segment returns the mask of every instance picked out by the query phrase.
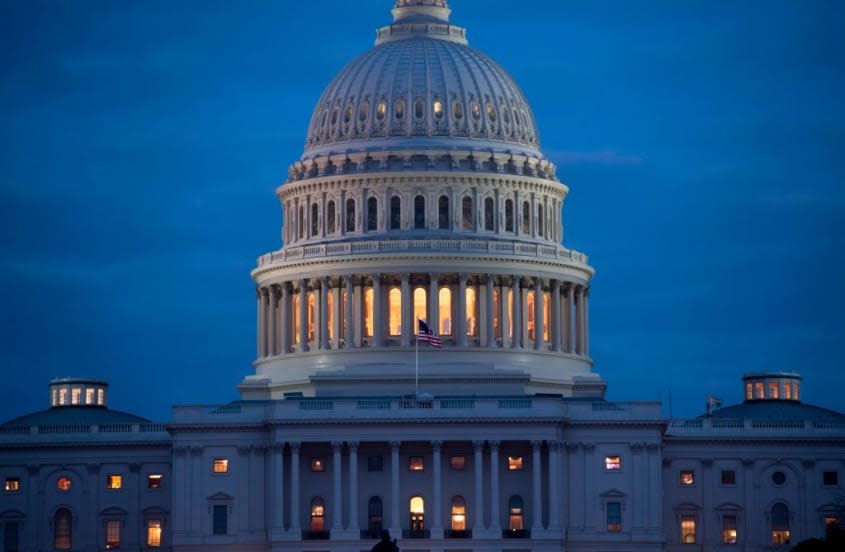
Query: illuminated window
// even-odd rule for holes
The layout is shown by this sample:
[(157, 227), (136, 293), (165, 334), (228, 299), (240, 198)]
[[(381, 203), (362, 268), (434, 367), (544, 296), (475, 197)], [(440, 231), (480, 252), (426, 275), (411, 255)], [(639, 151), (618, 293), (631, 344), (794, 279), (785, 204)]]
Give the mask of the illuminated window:
[(367, 101), (365, 101), (360, 104), (358, 118), (360, 122), (365, 122), (368, 117), (369, 109), (369, 105)]
[(775, 399), (779, 398), (779, 386), (777, 382), (769, 382), (768, 384), (769, 398)]
[(389, 226), (391, 230), (397, 230), (401, 229), (401, 199), (397, 196), (393, 196), (390, 200), (390, 224)]
[(680, 523), (681, 538), (681, 542), (685, 544), (692, 544), (696, 543), (696, 520), (694, 515), (682, 515)]
[(214, 458), (213, 461), (213, 473), (228, 473), (229, 469), (228, 460), (227, 458)]
[(427, 316), (426, 307), (427, 293), (425, 289), (421, 287), (417, 287), (413, 293), (413, 315), (415, 320), (426, 320)]
[(461, 119), (463, 116), (463, 108), (461, 102), (457, 100), (454, 100), (452, 104), (453, 108), (453, 116), (457, 119)]
[(523, 501), (521, 497), (517, 495), (514, 495), (509, 498), (508, 505), (508, 529), (511, 531), (522, 531), (524, 528), (524, 514)]
[(5, 484), (4, 488), (5, 492), (19, 492), (21, 488), (20, 478), (16, 477), (10, 477), (5, 479)]
[(473, 228), (473, 203), (471, 197), (464, 197), (462, 200), (462, 226), (463, 230), (467, 231), (471, 231)]
[(452, 335), (452, 308), (451, 291), (447, 286), (442, 286), (439, 291), (439, 332), (440, 336), (448, 336)]
[(461, 496), (456, 496), (452, 498), (451, 507), (451, 530), (456, 531), (466, 531), (466, 506), (465, 499)]
[(755, 383), (755, 398), (759, 399), (763, 399), (765, 396), (764, 385), (762, 382), (759, 382)]
[(307, 303), (306, 320), (306, 338), (309, 343), (314, 341), (316, 338), (316, 327), (315, 329), (316, 312), (317, 292), (311, 290), (307, 292), (306, 299)]
[(529, 292), (527, 295), (527, 331), (528, 339), (533, 340), (535, 339), (536, 332), (535, 329), (535, 298), (534, 293)]
[(310, 468), (312, 472), (325, 472), (325, 462), (323, 458), (312, 458), (310, 464)]
[(693, 470), (682, 470), (680, 473), (680, 484), (687, 486), (694, 485), (695, 481), (695, 476)]
[(51, 391), (51, 406), (56, 406), (59, 404), (58, 399), (58, 390), (54, 388)]
[(450, 228), (449, 205), (449, 199), (446, 195), (441, 195), (438, 200), (438, 228), (442, 230), (444, 229), (447, 230)]
[(78, 387), (73, 387), (71, 390), (71, 404), (76, 405), (80, 404), (81, 389)]
[(494, 106), (492, 102), (488, 101), (487, 100), (486, 107), (487, 115), (490, 122), (495, 122), (496, 120), (496, 114)]
[(378, 220), (377, 216), (378, 212), (378, 202), (376, 198), (370, 197), (367, 201), (367, 217), (366, 226), (368, 231), (373, 231), (377, 230)]
[(383, 528), (383, 505), (381, 497), (373, 496), (368, 500), (368, 530), (370, 538), (379, 538)]
[(326, 296), (326, 316), (327, 314), (326, 326), (329, 340), (333, 340), (335, 338), (334, 331), (334, 290), (328, 288)]
[(122, 476), (117, 474), (111, 474), (107, 476), (106, 487), (108, 489), (113, 490), (122, 489)]
[(777, 503), (772, 507), (771, 514), (771, 543), (777, 545), (784, 545), (790, 543), (790, 532), (789, 509), (784, 503)]
[(622, 529), (621, 502), (608, 502), (606, 506), (606, 526), (608, 532), (620, 532)]
[(720, 478), (722, 485), (731, 486), (736, 485), (736, 472), (733, 470), (722, 470)]
[(347, 199), (346, 202), (345, 224), (345, 228), (347, 232), (353, 232), (355, 229), (355, 203), (354, 199)]
[(422, 195), (417, 195), (414, 200), (414, 229), (424, 229), (426, 225), (425, 222), (425, 199)]
[(85, 390), (85, 404), (87, 405), (91, 405), (95, 404), (95, 392), (96, 390), (92, 388), (89, 388)]
[(326, 528), (325, 517), (325, 507), (324, 500), (320, 497), (316, 497), (312, 499), (310, 507), (310, 519), (309, 530), (313, 533), (320, 533), (325, 532)]
[(121, 522), (118, 520), (107, 520), (106, 525), (106, 549), (116, 549), (120, 547)]
[[(500, 339), (502, 338), (501, 327), (501, 296), (500, 289), (494, 287), (493, 294), (493, 303), (492, 307), (493, 313), (493, 333), (495, 338)], [(494, 282), (488, 281), (487, 285), (494, 285)]]
[(520, 471), (524, 469), (524, 460), (522, 456), (507, 456), (508, 468), (509, 471)]
[(149, 474), (147, 477), (147, 485), (148, 489), (157, 489), (162, 488), (163, 478), (162, 474)]
[(827, 514), (823, 517), (823, 521), (825, 529), (825, 536), (832, 535), (840, 531), (841, 529), (841, 525), (840, 518), (835, 514)]
[(477, 295), (475, 287), (467, 287), (465, 291), (466, 307), (465, 315), (466, 323), (466, 331), (467, 335), (472, 336), (478, 335), (477, 320), (476, 314), (477, 310)]
[(823, 471), (823, 486), (838, 486), (838, 471)]
[(746, 383), (745, 386), (745, 400), (749, 400), (753, 399), (753, 393), (752, 384), (750, 383)]
[(736, 515), (722, 515), (722, 540), (724, 544), (737, 544), (737, 519)]
[(457, 471), (461, 471), (465, 469), (466, 465), (466, 456), (452, 456), (450, 459), (450, 463), (451, 469)]
[(792, 392), (793, 400), (800, 400), (799, 391), (799, 385), (798, 383), (794, 383), (792, 384), (793, 390), (793, 394)]
[(443, 102), (438, 99), (433, 102), (433, 113), (436, 119), (442, 119), (444, 109), (443, 108)]
[(423, 117), (424, 113), (424, 107), (423, 103), (421, 99), (417, 99), (415, 103), (414, 110), (415, 116), (417, 119), (421, 119)]
[(368, 464), (368, 472), (379, 472), (383, 471), (384, 460), (382, 456), (369, 456), (367, 466)]
[(300, 313), (300, 294), (295, 292), (292, 296), (291, 304), (292, 303), (291, 313), (292, 321), (292, 336), (294, 345), (298, 345), (300, 341), (301, 318)]
[(424, 508), (424, 499), (420, 496), (415, 496), (410, 499), (409, 511), (410, 515), (410, 528), (412, 532), (425, 531)]
[(551, 328), (551, 292), (543, 292), (542, 296), (543, 298), (543, 311), (544, 331), (543, 340), (546, 342), (550, 342)]
[(473, 119), (478, 120), (481, 115), (481, 111), (479, 103), (474, 99), (471, 100), (470, 108)]
[(374, 334), (373, 324), (374, 326), (373, 315), (373, 310), (374, 292), (372, 287), (367, 287), (364, 292), (363, 303), (364, 312), (363, 315), (364, 337), (372, 337)]
[(53, 548), (57, 550), (70, 550), (72, 547), (72, 516), (70, 511), (66, 508), (61, 508), (55, 512), (53, 523)]
[(621, 470), (621, 457), (617, 455), (611, 456), (605, 456), (605, 469), (609, 471), (617, 471)]
[(510, 232), (514, 232), (514, 223), (513, 202), (510, 198), (505, 201), (505, 231)]
[(327, 205), (327, 210), (326, 214), (327, 222), (327, 233), (332, 234), (335, 232), (336, 225), (335, 216), (335, 201), (329, 201)]
[(783, 398), (788, 400), (792, 398), (791, 395), (791, 385), (788, 383), (784, 383), (782, 387), (782, 394)]
[(493, 199), (488, 197), (484, 201), (484, 224), (485, 230), (490, 231), (494, 231), (494, 203)]
[[(514, 295), (512, 289), (508, 289), (506, 292), (506, 297), (507, 303), (506, 307), (508, 313), (513, 313), (513, 307)], [(514, 327), (513, 322), (513, 316), (508, 315), (507, 320), (507, 326), (506, 331), (508, 336), (512, 336)]]
[(400, 99), (395, 102), (394, 107), (394, 117), (399, 120), (403, 119), (405, 110), (405, 103), (403, 99)]
[(104, 390), (102, 389), (98, 389), (97, 392), (97, 404), (100, 405), (104, 405)]
[(162, 520), (158, 519), (150, 519), (146, 521), (147, 535), (146, 540), (148, 548), (157, 548), (161, 547), (162, 525)]
[(402, 332), (402, 304), (401, 290), (397, 287), (392, 287), (388, 293), (388, 327), (390, 336), (399, 336)]
[(530, 234), (530, 219), (531, 215), (530, 204), (527, 202), (523, 202), (522, 225), (522, 234)]
[(213, 505), (212, 514), (212, 529), (213, 535), (226, 535), (228, 531), (228, 509), (226, 505)]
[(383, 99), (377, 103), (376, 110), (376, 116), (378, 120), (383, 120), (385, 116), (386, 112), (386, 103)]
[(61, 405), (66, 405), (67, 403), (67, 389), (63, 388), (59, 390), (59, 399), (58, 404)]
[(71, 478), (64, 476), (58, 478), (57, 483), (57, 488), (59, 491), (66, 492), (70, 491), (72, 483)]
[(424, 471), (424, 461), (423, 457), (417, 456), (413, 456), (409, 458), (409, 471)]

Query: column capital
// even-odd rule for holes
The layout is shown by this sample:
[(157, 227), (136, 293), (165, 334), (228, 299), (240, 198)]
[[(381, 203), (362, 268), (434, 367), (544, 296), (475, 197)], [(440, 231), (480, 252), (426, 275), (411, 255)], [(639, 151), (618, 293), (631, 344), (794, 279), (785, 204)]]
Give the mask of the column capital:
[(534, 440), (530, 441), (532, 448), (533, 449), (540, 448), (542, 444), (542, 441), (540, 440)]
[(346, 441), (347, 445), (350, 451), (351, 452), (357, 450), (357, 449), (359, 445), (359, 441)]
[(342, 449), (343, 445), (343, 441), (332, 441), (331, 444), (333, 451), (337, 452), (338, 451)]
[(301, 447), (301, 442), (297, 441), (288, 442), (291, 449), (291, 451), (299, 452), (299, 451)]
[(401, 441), (395, 440), (389, 442), (389, 444), (390, 448), (394, 450), (398, 450), (401, 445)]
[(487, 442), (491, 450), (491, 452), (494, 451), (498, 452), (498, 451), (501, 441), (497, 440), (491, 440)]
[(478, 452), (478, 451), (482, 450), (484, 445), (484, 441), (482, 440), (476, 440), (472, 442), (474, 451)]
[(576, 442), (567, 442), (565, 446), (566, 446), (567, 451), (572, 452), (576, 452), (578, 451), (580, 447), (580, 443)]
[(551, 451), (557, 453), (561, 448), (561, 442), (557, 440), (552, 440), (548, 442), (548, 446), (550, 450)]
[(443, 442), (442, 440), (431, 440), (430, 443), (434, 452), (439, 453), (441, 449)]

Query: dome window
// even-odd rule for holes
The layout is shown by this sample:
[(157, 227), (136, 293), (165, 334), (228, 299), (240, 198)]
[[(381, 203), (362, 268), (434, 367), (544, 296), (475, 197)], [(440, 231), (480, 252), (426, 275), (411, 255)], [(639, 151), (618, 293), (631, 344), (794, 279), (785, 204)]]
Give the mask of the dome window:
[(481, 114), (480, 106), (477, 101), (473, 99), (471, 102), (470, 106), (471, 114), (473, 118), (473, 119), (477, 120), (480, 118)]
[[(360, 122), (365, 122), (367, 119), (369, 111), (369, 105), (367, 101), (361, 103), (359, 107), (359, 111), (358, 118)], [(382, 113), (381, 118), (383, 118), (384, 110), (382, 105)]]
[(436, 119), (442, 119), (443, 115), (443, 102), (437, 98), (433, 103), (433, 112)]
[(504, 102), (500, 100), (500, 110), (502, 114), (503, 118), (503, 122), (506, 124), (510, 124), (510, 114), (505, 103)]
[(518, 112), (516, 108), (514, 106), (513, 111), (513, 116), (514, 124), (518, 126), (522, 125), (521, 124)]
[(337, 106), (332, 110), (331, 117), (331, 125), (336, 125), (336, 124), (338, 120), (338, 108)]
[(418, 98), (415, 102), (414, 110), (415, 118), (418, 119), (422, 119), (424, 114), (424, 105), (422, 100)]
[(377, 103), (376, 110), (376, 116), (377, 120), (383, 120), (385, 116), (386, 112), (386, 103), (383, 99)]
[(394, 108), (394, 115), (397, 120), (403, 119), (405, 110), (405, 103), (403, 99), (400, 99), (396, 101)]
[(453, 109), (453, 114), (456, 120), (457, 119), (462, 119), (463, 115), (463, 108), (461, 102), (457, 100), (454, 100), (452, 105)]
[(486, 106), (487, 115), (488, 119), (492, 122), (496, 122), (496, 115), (494, 106), (492, 102), (491, 101), (487, 101)]
[(344, 123), (348, 123), (351, 121), (353, 113), (353, 108), (351, 104), (347, 104), (345, 108), (343, 117)]

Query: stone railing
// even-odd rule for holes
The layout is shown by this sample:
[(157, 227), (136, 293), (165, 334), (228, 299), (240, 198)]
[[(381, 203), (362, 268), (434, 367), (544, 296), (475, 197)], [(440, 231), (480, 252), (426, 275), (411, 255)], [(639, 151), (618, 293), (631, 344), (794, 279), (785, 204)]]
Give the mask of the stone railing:
[(95, 442), (107, 439), (145, 440), (169, 440), (169, 435), (165, 424), (147, 423), (121, 423), (119, 424), (81, 424), (17, 425), (0, 427), (0, 443), (25, 442), (42, 442), (82, 440)]
[(687, 437), (739, 436), (752, 434), (757, 436), (769, 434), (781, 437), (792, 437), (818, 436), (836, 434), (845, 436), (845, 423), (825, 422), (810, 420), (788, 420), (764, 419), (705, 417), (685, 419), (674, 419), (669, 421), (666, 434), (670, 436)]
[(479, 240), (419, 239), (391, 240), (348, 241), (285, 247), (277, 251), (265, 254), (258, 258), (257, 265), (259, 269), (268, 268), (281, 263), (311, 258), (319, 258), (405, 252), (449, 252), (488, 253), (500, 256), (525, 257), (567, 261), (585, 265), (589, 262), (587, 255), (573, 250), (551, 245), (532, 244), (516, 241)]

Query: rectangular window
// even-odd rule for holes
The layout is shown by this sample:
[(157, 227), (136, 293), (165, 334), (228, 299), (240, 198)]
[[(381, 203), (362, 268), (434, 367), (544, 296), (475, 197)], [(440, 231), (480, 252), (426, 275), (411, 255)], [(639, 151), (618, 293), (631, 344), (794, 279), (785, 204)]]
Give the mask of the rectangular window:
[(4, 488), (5, 492), (19, 492), (21, 488), (20, 478), (16, 477), (10, 477), (5, 479), (5, 484)]
[(158, 489), (162, 488), (163, 478), (162, 474), (148, 474), (147, 479), (147, 483), (148, 489)]
[(745, 396), (746, 400), (750, 400), (753, 399), (752, 384), (750, 383), (746, 383), (745, 386)]
[(118, 520), (108, 520), (106, 527), (106, 549), (116, 549), (120, 548), (120, 528), (121, 522)]
[(423, 457), (417, 456), (413, 456), (409, 458), (409, 471), (424, 471), (424, 461)]
[(106, 488), (110, 490), (117, 490), (122, 488), (122, 476), (118, 474), (111, 474), (107, 476)]
[(682, 515), (680, 524), (681, 542), (685, 544), (696, 544), (696, 520), (694, 515)]
[(838, 471), (823, 471), (823, 486), (838, 486)]
[(95, 389), (89, 388), (90, 389), (86, 389), (85, 398), (85, 404), (88, 405), (93, 405), (95, 402)]
[(724, 544), (737, 544), (737, 519), (736, 515), (722, 515), (722, 540)]
[(227, 534), (227, 505), (213, 505), (213, 535), (223, 535)]
[(508, 466), (508, 471), (520, 471), (524, 469), (524, 461), (522, 456), (507, 456)]
[(383, 471), (384, 461), (383, 456), (369, 456), (367, 464), (369, 472), (379, 472)]
[(727, 486), (732, 486), (736, 485), (736, 472), (733, 470), (721, 470), (721, 484)]
[(608, 502), (607, 505), (606, 515), (607, 519), (607, 532), (620, 532), (622, 528), (621, 511), (621, 502)]
[(680, 470), (680, 484), (685, 486), (689, 486), (694, 485), (695, 481), (695, 476), (693, 470)]
[(147, 538), (146, 536), (147, 547), (152, 548), (157, 548), (161, 547), (162, 525), (162, 520), (158, 519), (148, 519), (146, 525)]
[(763, 399), (765, 396), (764, 388), (764, 384), (761, 382), (757, 382), (754, 384), (755, 390), (755, 398), (758, 399)]
[(621, 470), (621, 457), (617, 455), (611, 456), (605, 456), (605, 469), (608, 471), (617, 471)]
[(768, 393), (768, 398), (776, 399), (779, 398), (779, 386), (777, 382), (770, 382), (768, 385), (769, 395)]
[(325, 462), (323, 458), (312, 458), (310, 464), (310, 470), (313, 472), (325, 472)]
[(229, 468), (228, 463), (228, 458), (214, 458), (213, 461), (213, 473), (217, 473), (220, 474), (224, 473), (228, 473)]
[(104, 405), (104, 390), (102, 389), (98, 389), (97, 392), (97, 404), (100, 405)]
[(71, 402), (73, 405), (77, 405), (80, 403), (81, 389), (82, 388), (75, 387), (71, 389)]
[(466, 456), (452, 456), (450, 459), (450, 465), (452, 470), (457, 471), (461, 471), (465, 469), (466, 465)]
[(17, 522), (6, 522), (4, 528), (4, 535), (3, 539), (4, 547), (4, 551), (9, 552), (20, 552), (20, 524)]
[(839, 517), (834, 514), (826, 514), (823, 519), (825, 528), (825, 536), (830, 535), (837, 532), (841, 530)]

